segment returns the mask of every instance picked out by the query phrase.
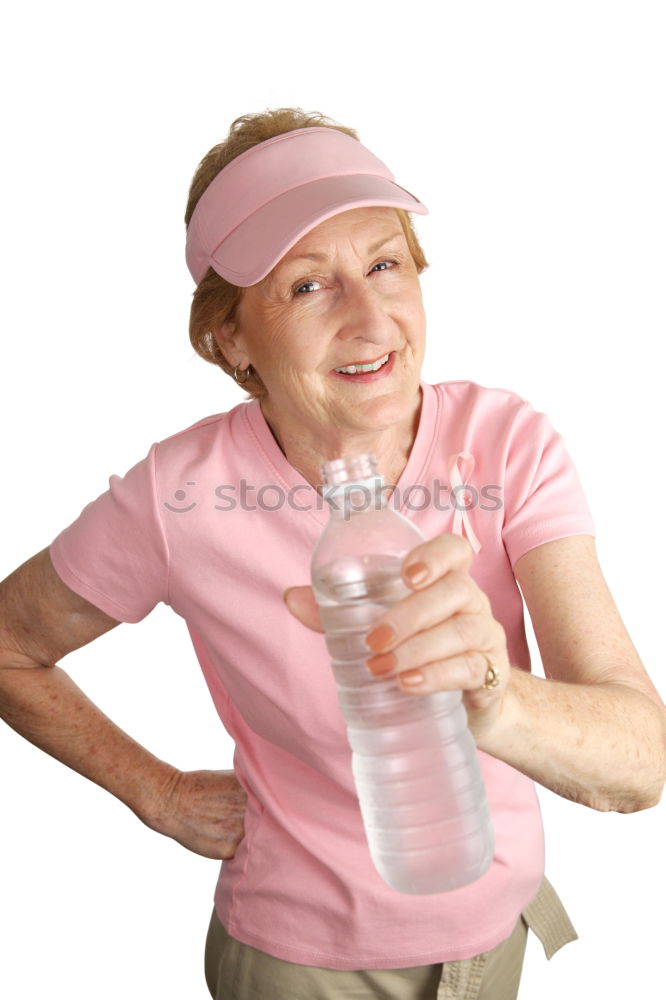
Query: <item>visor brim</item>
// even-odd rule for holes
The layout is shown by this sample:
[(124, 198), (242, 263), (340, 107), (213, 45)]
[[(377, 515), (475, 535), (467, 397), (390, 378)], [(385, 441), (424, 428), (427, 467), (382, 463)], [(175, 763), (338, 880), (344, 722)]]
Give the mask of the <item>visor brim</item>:
[(404, 189), (388, 179), (376, 175), (364, 174), (332, 177), (316, 180), (287, 191), (261, 207), (233, 230), (211, 255), (210, 265), (219, 274), (235, 286), (246, 287), (260, 282), (279, 261), (305, 234), (330, 217), (348, 210), (364, 207), (392, 207), (419, 214), (428, 214), (426, 206)]

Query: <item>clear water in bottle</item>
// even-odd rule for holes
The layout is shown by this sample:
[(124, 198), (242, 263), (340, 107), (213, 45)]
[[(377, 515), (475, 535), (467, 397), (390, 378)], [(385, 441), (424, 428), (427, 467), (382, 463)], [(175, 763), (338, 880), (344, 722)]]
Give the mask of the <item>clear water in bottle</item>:
[[(367, 548), (373, 530), (359, 531), (360, 517), (385, 519), (393, 517), (405, 521), (400, 515), (385, 508), (353, 515), (357, 527), (329, 525), (341, 535), (343, 554), (323, 563), (313, 558), (312, 581), (332, 662), (341, 711), (347, 723), (354, 778), (371, 856), (380, 875), (393, 888), (404, 893), (427, 894), (448, 891), (475, 881), (489, 868), (494, 848), (493, 829), (476, 748), (470, 732), (460, 690), (423, 696), (402, 692), (395, 675), (373, 676), (364, 662), (371, 654), (363, 641), (373, 622), (393, 603), (413, 592), (403, 583), (400, 571), (403, 555), (348, 551), (354, 548)], [(336, 539), (328, 539), (320, 554), (329, 555)], [(416, 537), (406, 549), (419, 544)]]

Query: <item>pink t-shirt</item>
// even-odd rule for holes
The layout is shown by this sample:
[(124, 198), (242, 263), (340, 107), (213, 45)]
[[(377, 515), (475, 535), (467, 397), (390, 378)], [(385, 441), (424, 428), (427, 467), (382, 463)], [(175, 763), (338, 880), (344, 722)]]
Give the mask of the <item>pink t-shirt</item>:
[[(473, 884), (447, 893), (417, 896), (395, 892), (377, 874), (368, 850), (352, 776), (351, 755), (324, 638), (301, 625), (286, 609), (281, 595), (287, 586), (308, 583), (312, 547), (329, 519), (326, 504), (282, 455), (255, 399), (208, 418), (157, 443), (124, 477), (110, 476), (109, 490), (87, 505), (76, 520), (56, 537), (49, 550), (56, 570), (67, 586), (118, 620), (138, 623), (162, 600), (184, 619), (220, 718), (235, 743), (234, 769), (248, 796), (244, 836), (233, 858), (222, 863), (214, 898), (220, 920), (232, 936), (283, 960), (334, 969), (397, 968), (461, 959), (491, 949), (510, 934), (521, 910), (534, 898), (545, 870), (543, 830), (534, 782), (502, 761), (479, 751), (495, 831), (496, 851), (489, 871)], [(593, 521), (576, 472), (562, 440), (545, 417), (517, 394), (463, 380), (433, 385), (421, 382), (423, 401), (417, 437), (398, 485), (404, 513), (430, 538), (448, 531), (466, 534), (476, 549), (470, 573), (491, 600), (493, 612), (505, 630), (512, 665), (530, 671), (521, 597), (512, 569), (521, 554), (543, 543), (578, 533), (594, 535)]]

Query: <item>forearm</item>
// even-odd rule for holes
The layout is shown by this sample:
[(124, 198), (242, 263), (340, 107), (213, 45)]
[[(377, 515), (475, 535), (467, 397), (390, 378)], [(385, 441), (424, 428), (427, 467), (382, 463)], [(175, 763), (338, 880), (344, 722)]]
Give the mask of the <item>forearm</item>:
[(491, 731), (476, 740), (479, 748), (505, 762), (561, 796), (599, 810), (629, 812), (649, 807), (659, 802), (665, 777), (664, 712), (657, 704), (635, 689), (612, 683), (585, 685), (543, 679), (513, 667), (501, 715)]
[(97, 708), (65, 671), (58, 667), (36, 666), (18, 668), (0, 667), (0, 717), (19, 734), (36, 746), (111, 793), (123, 802), (143, 820), (150, 818), (151, 804), (158, 798), (160, 790), (177, 770), (157, 758), (130, 737)]

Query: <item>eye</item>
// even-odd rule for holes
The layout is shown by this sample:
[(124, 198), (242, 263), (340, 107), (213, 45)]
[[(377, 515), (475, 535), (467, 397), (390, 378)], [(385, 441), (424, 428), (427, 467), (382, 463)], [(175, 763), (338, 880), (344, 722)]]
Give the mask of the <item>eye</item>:
[(295, 288), (294, 293), (298, 295), (305, 289), (312, 290), (307, 287), (315, 285), (321, 284), (315, 280), (308, 280)]
[[(294, 296), (305, 295), (317, 289), (312, 286), (322, 285), (322, 282), (316, 279), (310, 279), (294, 287), (293, 292)], [(382, 271), (390, 269), (398, 265), (398, 261), (392, 259), (388, 259), (379, 262), (372, 267), (370, 273), (378, 269)]]

